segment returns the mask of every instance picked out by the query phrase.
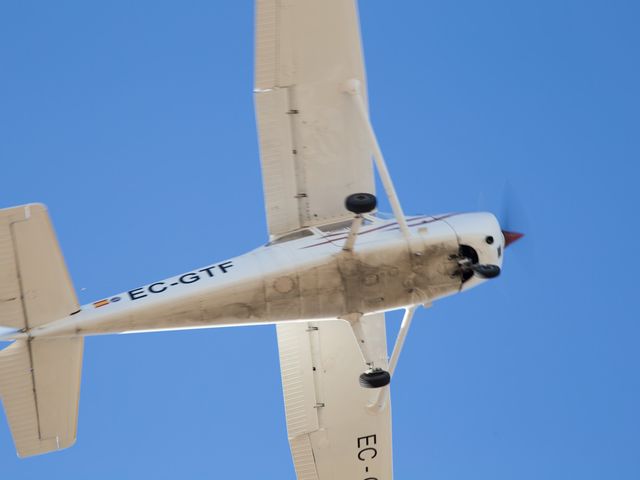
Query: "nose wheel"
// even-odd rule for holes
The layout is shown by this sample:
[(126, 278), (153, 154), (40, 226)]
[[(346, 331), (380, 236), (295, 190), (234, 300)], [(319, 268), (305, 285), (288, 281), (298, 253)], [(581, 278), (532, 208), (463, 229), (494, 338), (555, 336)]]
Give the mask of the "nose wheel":
[(453, 255), (449, 258), (457, 261), (458, 267), (452, 276), (460, 276), (463, 282), (463, 283), (470, 279), (474, 274), (478, 277), (484, 279), (491, 279), (497, 277), (501, 272), (499, 265), (489, 264), (480, 264), (477, 252), (471, 247), (467, 245), (461, 245), (457, 255)]
[(477, 275), (482, 278), (489, 279), (497, 277), (500, 274), (501, 270), (499, 266), (490, 264), (476, 264), (471, 266), (471, 270)]
[(467, 258), (458, 261), (458, 268), (452, 276), (461, 276), (463, 283), (470, 279), (474, 274), (478, 277), (484, 279), (491, 279), (500, 275), (501, 271), (499, 266), (491, 264), (481, 264), (473, 263)]

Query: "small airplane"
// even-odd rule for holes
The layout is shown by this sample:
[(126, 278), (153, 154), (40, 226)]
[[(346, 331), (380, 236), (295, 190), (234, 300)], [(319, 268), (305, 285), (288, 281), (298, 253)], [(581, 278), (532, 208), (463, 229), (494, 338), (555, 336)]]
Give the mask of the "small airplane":
[[(84, 336), (105, 334), (264, 324), (276, 324), (289, 442), (298, 479), (392, 479), (392, 453), (389, 385), (416, 308), (482, 284), (500, 274), (505, 248), (523, 235), (503, 230), (492, 213), (471, 213), (405, 216), (368, 115), (365, 75), (355, 0), (292, 1), (256, 0), (255, 101), (270, 242), (250, 252), (80, 306), (44, 205), (30, 204), (0, 210), (0, 326), (12, 329), (0, 339), (13, 342), (0, 353), (0, 393), (19, 457), (26, 457), (63, 449), (75, 444)], [(404, 308), (405, 315), (390, 357), (386, 345), (385, 312)], [(378, 212), (374, 186), (374, 164), (393, 212), (393, 217)]]

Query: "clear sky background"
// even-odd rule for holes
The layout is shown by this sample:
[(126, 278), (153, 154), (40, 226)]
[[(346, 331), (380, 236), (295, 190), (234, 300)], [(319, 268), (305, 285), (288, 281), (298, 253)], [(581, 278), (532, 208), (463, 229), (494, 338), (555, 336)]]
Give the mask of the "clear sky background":
[[(360, 5), (372, 117), (406, 212), (431, 213), (485, 209), (501, 214), (505, 197), (511, 198), (511, 228), (525, 230), (528, 237), (508, 250), (502, 277), (486, 285), (418, 312), (393, 384), (394, 462), (397, 479), (640, 479), (640, 328), (637, 311), (640, 96), (640, 3), (629, 0), (366, 1)], [(26, 1), (0, 2), (0, 207), (36, 201), (47, 203), (82, 304), (248, 251), (267, 240), (252, 98), (253, 66), (253, 1)], [(260, 327), (88, 338), (86, 343), (77, 445), (61, 453), (18, 461), (4, 416), (0, 416), (0, 479), (295, 478), (287, 442), (274, 327)]]

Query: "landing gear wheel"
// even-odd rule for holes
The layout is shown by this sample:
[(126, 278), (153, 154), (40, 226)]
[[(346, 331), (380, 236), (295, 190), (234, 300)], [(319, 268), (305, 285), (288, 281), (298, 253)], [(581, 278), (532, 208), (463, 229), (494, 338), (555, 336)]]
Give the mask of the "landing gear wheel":
[(377, 207), (377, 201), (376, 196), (368, 193), (356, 193), (348, 196), (345, 201), (345, 205), (347, 210), (355, 214), (359, 214), (368, 213), (372, 211)]
[(360, 386), (366, 388), (380, 388), (385, 386), (389, 384), (391, 378), (389, 372), (385, 371), (381, 369), (374, 369), (363, 373), (360, 375), (359, 380)]
[(488, 279), (497, 277), (500, 274), (501, 270), (497, 265), (485, 264), (474, 264), (471, 268), (479, 277)]

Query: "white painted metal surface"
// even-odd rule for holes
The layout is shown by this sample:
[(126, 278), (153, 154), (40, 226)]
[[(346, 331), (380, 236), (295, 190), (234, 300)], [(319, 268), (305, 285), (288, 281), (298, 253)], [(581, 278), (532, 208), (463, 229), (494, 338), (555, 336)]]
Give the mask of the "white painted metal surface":
[[(68, 447), (75, 441), (83, 336), (101, 334), (277, 323), (286, 419), (291, 450), (298, 479), (313, 480), (365, 478), (380, 480), (393, 478), (389, 387), (379, 391), (360, 388), (357, 378), (366, 366), (351, 323), (341, 319), (359, 320), (356, 330), (368, 363), (383, 369), (389, 369), (383, 312), (400, 308), (412, 309), (487, 281), (462, 267), (471, 263), (501, 267), (505, 241), (494, 215), (484, 213), (404, 217), (367, 115), (364, 69), (354, 0), (258, 0), (256, 18), (256, 106), (270, 243), (245, 254), (99, 300), (80, 309), (44, 207), (32, 204), (0, 211), (0, 325), (18, 330), (0, 338), (16, 342), (0, 353), (0, 392), (19, 454), (26, 456)], [(396, 221), (364, 214), (355, 231), (350, 233), (352, 215), (344, 209), (344, 198), (355, 192), (374, 192), (371, 149), (377, 153), (383, 181), (397, 217)], [(404, 324), (390, 369), (395, 368), (409, 320)], [(356, 100), (345, 92), (345, 81), (358, 86)]]
[[(74, 438), (81, 353), (81, 337), (87, 335), (161, 329), (176, 329), (307, 321), (320, 326), (329, 319), (357, 314), (370, 314), (432, 301), (459, 291), (466, 286), (455, 273), (458, 267), (455, 258), (461, 241), (476, 249), (480, 262), (501, 265), (501, 251), (504, 242), (497, 222), (491, 214), (465, 214), (436, 217), (410, 217), (408, 223), (412, 240), (411, 250), (395, 221), (366, 216), (353, 251), (341, 250), (349, 234), (342, 225), (313, 228), (280, 238), (243, 256), (227, 260), (106, 298), (85, 306), (77, 313), (59, 318), (52, 316), (49, 322), (9, 336), (19, 341), (0, 355), (1, 384), (0, 390), (20, 455), (30, 455), (70, 445)], [(364, 363), (348, 323), (333, 321), (336, 327), (320, 328), (322, 341), (298, 359), (292, 359), (294, 367), (321, 359), (331, 365), (340, 356), (339, 368), (297, 380), (309, 386), (312, 378), (317, 398), (333, 397), (332, 406), (318, 411), (317, 426), (311, 413), (303, 422), (303, 436), (292, 434), (291, 445), (297, 468), (307, 471), (304, 461), (311, 451), (318, 473), (322, 470), (319, 462), (336, 465), (343, 461), (347, 473), (359, 464), (350, 456), (334, 458), (342, 448), (334, 449), (346, 438), (336, 434), (347, 419), (357, 419), (363, 409), (367, 411), (367, 423), (382, 433), (391, 420), (385, 403), (373, 413), (367, 406), (373, 401), (357, 384), (357, 372), (363, 371)], [(387, 366), (384, 330), (381, 326), (366, 332), (364, 337), (376, 352), (378, 365)], [(48, 341), (73, 342), (59, 349), (59, 361), (39, 360), (53, 354), (53, 349), (33, 350), (33, 346), (44, 345)], [(53, 415), (43, 416), (43, 412), (65, 412), (54, 417), (62, 423), (49, 428), (43, 427)], [(37, 283), (33, 292), (45, 291), (40, 298), (50, 298), (45, 284)], [(296, 396), (287, 394), (285, 398), (287, 411), (291, 401), (296, 409)], [(30, 364), (24, 350), (30, 345), (34, 354)], [(68, 277), (55, 262), (63, 285)], [(490, 246), (485, 239), (489, 234), (499, 240)], [(476, 285), (485, 281), (474, 277), (465, 283)], [(52, 315), (59, 315), (60, 307), (52, 303)], [(355, 433), (357, 424), (349, 424), (348, 430)], [(60, 284), (50, 284), (51, 291), (58, 289)], [(330, 424), (333, 435), (325, 436)], [(335, 470), (327, 478), (338, 478)], [(40, 429), (35, 437), (34, 424)], [(19, 245), (14, 251), (25, 251)]]
[(374, 192), (371, 151), (366, 134), (359, 124), (359, 112), (348, 96), (342, 92), (346, 79), (357, 78), (364, 87), (365, 77), (356, 5), (353, 0), (326, 0), (319, 2), (304, 0), (257, 0), (256, 5), (256, 35), (255, 102), (260, 144), (266, 211), (270, 234), (276, 235), (305, 226), (321, 224), (350, 217), (344, 208), (344, 198), (353, 192)]
[[(356, 379), (362, 371), (362, 358), (347, 321), (334, 321), (281, 324), (277, 326), (288, 433), (295, 468), (299, 479), (336, 479), (371, 478), (392, 479), (391, 405), (373, 414), (366, 407), (377, 392), (361, 388)], [(384, 314), (363, 317), (369, 333), (380, 341), (374, 347), (380, 366), (387, 366)]]
[(39, 204), (30, 204), (22, 206), (0, 210), (0, 326), (11, 327), (18, 329), (35, 327), (65, 317), (79, 309), (77, 299), (45, 207)]
[(75, 443), (82, 363), (83, 337), (29, 340), (19, 340), (0, 352), (0, 393), (17, 451), (19, 456), (24, 457), (40, 454), (69, 447)]
[[(83, 337), (64, 339), (20, 340), (0, 352), (0, 393), (19, 456), (28, 456), (68, 447), (75, 441), (82, 355)], [(25, 331), (67, 317), (80, 309), (45, 207), (36, 203), (18, 207), (0, 210), (0, 325)]]
[[(243, 255), (109, 297), (84, 307), (78, 313), (30, 330), (31, 337), (85, 335), (166, 329), (215, 327), (343, 318), (355, 313), (370, 314), (429, 302), (458, 292), (463, 285), (455, 273), (459, 265), (454, 257), (459, 249), (458, 236), (450, 224), (455, 217), (449, 215), (446, 220), (432, 217), (414, 217), (408, 221), (414, 240), (410, 250), (395, 221), (370, 219), (367, 227), (360, 231), (354, 252), (345, 252), (341, 248), (348, 234), (325, 232), (314, 229), (305, 237), (265, 246)], [(485, 233), (501, 238), (500, 228), (491, 214), (476, 214)], [(481, 260), (501, 266), (497, 242), (482, 255)]]

